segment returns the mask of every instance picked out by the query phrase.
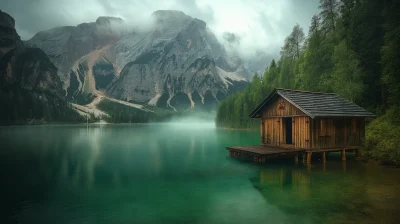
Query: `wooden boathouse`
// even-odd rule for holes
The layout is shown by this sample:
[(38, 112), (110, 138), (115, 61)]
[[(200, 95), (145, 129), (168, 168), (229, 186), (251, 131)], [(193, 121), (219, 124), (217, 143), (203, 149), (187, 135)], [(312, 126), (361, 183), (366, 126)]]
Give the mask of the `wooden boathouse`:
[(340, 151), (342, 155), (342, 160), (346, 160), (346, 151), (350, 150), (355, 151), (357, 157), (360, 156), (360, 148), (362, 148), (365, 131), (365, 119), (369, 117), (375, 117), (375, 115), (367, 111), (363, 108), (333, 93), (312, 92), (286, 89), (275, 89), (250, 115), (251, 118), (260, 118), (260, 145), (256, 146), (230, 146), (226, 148), (232, 157), (253, 157), (254, 161), (259, 162), (265, 162), (266, 158), (271, 156), (288, 155), (294, 155), (297, 162), (300, 156), (303, 156), (303, 162), (311, 163), (312, 153), (321, 153), (323, 162), (326, 162), (326, 153), (331, 152)]

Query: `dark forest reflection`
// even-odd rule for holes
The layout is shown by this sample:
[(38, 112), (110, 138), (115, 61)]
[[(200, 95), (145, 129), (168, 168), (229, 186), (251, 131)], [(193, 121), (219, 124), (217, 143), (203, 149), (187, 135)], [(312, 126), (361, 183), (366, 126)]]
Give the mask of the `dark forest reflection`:
[(396, 213), (400, 204), (400, 193), (397, 188), (399, 185), (397, 178), (398, 170), (394, 169), (386, 169), (377, 165), (373, 165), (357, 164), (357, 161), (349, 162), (331, 161), (326, 164), (320, 164), (314, 165), (312, 172), (302, 167), (277, 167), (261, 168), (258, 178), (253, 179), (254, 186), (268, 202), (276, 206), (281, 210), (287, 213), (300, 217), (306, 216), (310, 219), (306, 222), (319, 223), (397, 223), (400, 219), (400, 215)]

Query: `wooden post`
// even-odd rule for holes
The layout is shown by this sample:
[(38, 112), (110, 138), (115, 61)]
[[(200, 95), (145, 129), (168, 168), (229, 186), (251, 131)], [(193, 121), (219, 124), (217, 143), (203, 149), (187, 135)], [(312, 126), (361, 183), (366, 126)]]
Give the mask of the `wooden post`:
[(342, 161), (346, 161), (346, 152), (344, 148), (343, 148), (341, 152), (341, 157)]
[(297, 153), (295, 156), (295, 164), (297, 165), (299, 161), (299, 155)]
[(302, 160), (303, 164), (306, 164), (306, 153), (303, 153), (302, 156)]
[(326, 163), (326, 152), (322, 152), (322, 162), (325, 163)]
[(307, 164), (311, 164), (312, 152), (307, 152)]

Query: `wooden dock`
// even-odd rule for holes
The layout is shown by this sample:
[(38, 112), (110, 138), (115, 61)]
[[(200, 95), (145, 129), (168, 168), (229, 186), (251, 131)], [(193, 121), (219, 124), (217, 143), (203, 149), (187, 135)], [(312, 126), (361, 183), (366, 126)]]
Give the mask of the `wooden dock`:
[(253, 157), (254, 162), (265, 162), (266, 158), (278, 156), (293, 155), (298, 158), (298, 156), (305, 152), (305, 149), (291, 149), (272, 146), (259, 145), (256, 145), (252, 146), (230, 146), (225, 148), (229, 151), (229, 155), (232, 157)]
[(303, 163), (311, 163), (311, 158), (313, 153), (320, 153), (322, 156), (322, 161), (326, 163), (326, 154), (330, 152), (341, 152), (341, 156), (342, 160), (346, 160), (346, 151), (350, 150), (355, 152), (355, 157), (360, 157), (360, 147), (333, 148), (323, 149), (301, 149), (287, 148), (275, 146), (261, 145), (255, 145), (251, 146), (229, 146), (225, 148), (228, 150), (231, 157), (253, 158), (253, 161), (261, 163), (265, 162), (267, 158), (271, 157), (290, 156), (294, 156), (295, 161), (297, 164), (299, 160), (299, 156), (302, 156)]

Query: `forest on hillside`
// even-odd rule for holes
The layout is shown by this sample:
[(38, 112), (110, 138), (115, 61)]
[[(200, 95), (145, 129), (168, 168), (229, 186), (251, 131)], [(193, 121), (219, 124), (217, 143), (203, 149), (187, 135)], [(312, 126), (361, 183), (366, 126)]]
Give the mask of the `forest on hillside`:
[(384, 0), (380, 1), (358, 0), (320, 0), (320, 13), (312, 17), (308, 34), (305, 34), (302, 27), (295, 25), (290, 35), (286, 38), (278, 61), (273, 60), (262, 75), (255, 74), (249, 87), (242, 92), (231, 96), (222, 101), (218, 108), (216, 119), (217, 126), (227, 128), (259, 129), (259, 121), (248, 116), (269, 93), (275, 88), (286, 88), (312, 91), (333, 92), (356, 103), (379, 116), (368, 125), (365, 144), (371, 155), (383, 161), (390, 161), (400, 165), (400, 53), (400, 0)]

